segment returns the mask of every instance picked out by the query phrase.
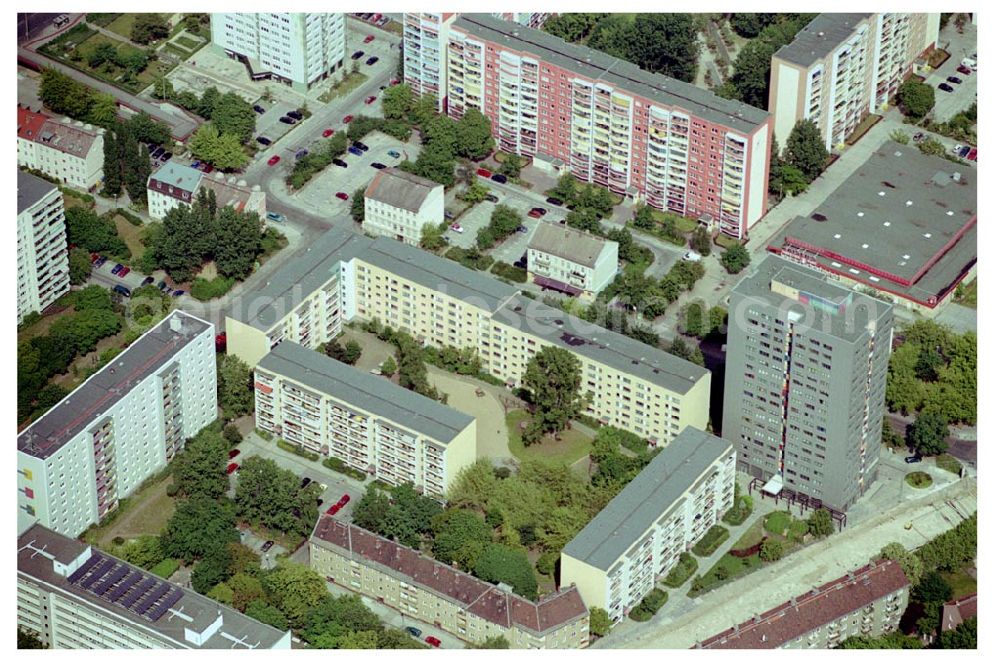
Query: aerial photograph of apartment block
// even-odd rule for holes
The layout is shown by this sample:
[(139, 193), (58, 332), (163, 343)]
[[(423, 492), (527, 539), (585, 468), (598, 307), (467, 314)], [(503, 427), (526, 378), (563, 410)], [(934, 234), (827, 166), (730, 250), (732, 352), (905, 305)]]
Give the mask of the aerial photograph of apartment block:
[(978, 53), (978, 12), (707, 13), (688, 2), (647, 12), (507, 12), (487, 1), (464, 12), (281, 12), (175, 12), (156, 2), (141, 13), (17, 13), (16, 347), (17, 473), (17, 649), (398, 650), (677, 650), (694, 662), (708, 649), (978, 649)]

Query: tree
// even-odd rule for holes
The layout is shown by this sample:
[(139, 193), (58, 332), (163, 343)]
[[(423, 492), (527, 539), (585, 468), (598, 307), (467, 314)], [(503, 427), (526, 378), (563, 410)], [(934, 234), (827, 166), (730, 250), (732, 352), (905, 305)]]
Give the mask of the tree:
[(500, 164), (498, 171), (509, 178), (518, 180), (522, 166), (521, 159), (518, 155), (511, 154), (507, 154)]
[(362, 223), (365, 219), (365, 188), (362, 187), (355, 190), (352, 196), (351, 202), (350, 213), (353, 220), (357, 223)]
[(469, 108), (456, 125), (455, 132), (456, 144), (455, 148), (457, 155), (474, 160), (482, 159), (493, 150), (495, 143), (492, 136), (490, 120), (477, 109)]
[(397, 119), (401, 120), (408, 119), (413, 99), (412, 90), (408, 84), (403, 83), (388, 87), (382, 94), (382, 99), (381, 103), (384, 117), (387, 119)]
[[(560, 176), (555, 187), (550, 191), (550, 195), (561, 200), (568, 206), (574, 204), (577, 192), (577, 181), (574, 175), (569, 171)], [(644, 205), (637, 211), (636, 216), (638, 218), (641, 211), (648, 211), (651, 220), (652, 209)]]
[(223, 429), (223, 436), (228, 445), (235, 446), (239, 444), (243, 441), (243, 437), (235, 423), (228, 423)]
[(118, 147), (116, 143), (116, 132), (113, 130), (105, 133), (104, 137), (103, 152), (103, 168), (104, 180), (102, 190), (102, 196), (117, 198), (122, 190), (123, 183), (122, 179), (121, 166), (118, 156)]
[(591, 607), (589, 610), (590, 615), (589, 624), (589, 630), (591, 634), (600, 637), (604, 637), (611, 630), (612, 624), (609, 615), (605, 609), (598, 607)]
[(202, 429), (194, 438), (190, 439), (176, 461), (173, 476), (173, 488), (184, 497), (195, 499), (220, 499), (229, 489), (229, 480), (225, 470), (228, 462), (227, 443), (210, 424)]
[(342, 345), (337, 340), (333, 340), (326, 343), (324, 350), (327, 356), (349, 365), (354, 365), (361, 356), (362, 350), (359, 344), (353, 340), (349, 341), (346, 346)]
[(244, 612), (247, 616), (274, 627), (282, 631), (287, 631), (289, 627), (288, 621), (283, 612), (279, 609), (267, 603), (262, 599), (257, 599), (247, 605)]
[(740, 51), (733, 64), (733, 72), (730, 81), (738, 98), (748, 104), (763, 109), (767, 107), (771, 57), (776, 50), (773, 46), (762, 41), (756, 39), (748, 42)]
[(850, 636), (836, 648), (840, 649), (923, 649), (923, 642), (915, 636), (908, 636), (897, 630), (890, 634), (875, 637), (858, 635)]
[(964, 566), (977, 556), (977, 514), (973, 514), (970, 518), (963, 520), (959, 525), (936, 537), (919, 548), (915, 553), (920, 559), (925, 571), (936, 569), (948, 572), (954, 572)]
[(388, 377), (392, 377), (395, 373), (397, 369), (395, 361), (392, 357), (387, 357), (380, 367), (380, 371), (382, 375)]
[(234, 592), (225, 582), (220, 582), (210, 589), (206, 596), (222, 604), (229, 606), (233, 606)]
[(119, 546), (113, 546), (111, 550), (114, 556), (143, 569), (150, 569), (164, 559), (164, 554), (160, 538), (155, 535), (144, 535), (127, 541)]
[(54, 69), (46, 68), (42, 70), (39, 88), (39, 97), (44, 106), (56, 113), (65, 114), (73, 118), (82, 120), (86, 119), (93, 100), (93, 91), (85, 85), (77, 82), (69, 76)]
[(130, 37), (131, 41), (143, 44), (148, 44), (151, 42), (166, 38), (169, 34), (170, 27), (163, 15), (155, 13), (136, 13), (130, 32)]
[(498, 543), (488, 543), (474, 566), (474, 574), (482, 580), (494, 583), (508, 583), (512, 588), (514, 593), (533, 601), (538, 598), (537, 583), (533, 570), (525, 552)]
[(579, 42), (588, 35), (598, 21), (606, 15), (602, 13), (581, 13), (574, 12), (558, 14), (550, 18), (543, 24), (542, 29), (546, 32), (569, 42)]
[(30, 629), (24, 628), (19, 625), (17, 628), (17, 649), (47, 649), (46, 644), (41, 641), (37, 632)]
[(432, 522), (434, 537), (432, 549), (436, 559), (448, 563), (456, 563), (463, 569), (467, 571), (471, 569), (487, 544), (492, 541), (492, 531), (478, 514), (464, 509), (449, 509), (434, 518)]
[(238, 212), (229, 205), (220, 210), (214, 225), (214, 249), (212, 253), (219, 273), (225, 276), (241, 280), (246, 278), (253, 270), (262, 248), (261, 221), (256, 212)]
[(684, 328), (683, 332), (687, 335), (700, 338), (705, 335), (705, 323), (706, 316), (704, 304), (700, 301), (695, 301), (688, 304), (685, 310)]
[(486, 639), (480, 642), (471, 644), (467, 647), (470, 649), (509, 649), (510, 647), (509, 642), (505, 636), (498, 635)]
[(711, 252), (711, 237), (705, 226), (698, 225), (693, 234), (691, 240), (691, 247), (696, 251), (703, 256), (708, 256)]
[(94, 93), (91, 106), (88, 112), (87, 119), (92, 123), (107, 128), (112, 127), (116, 121), (118, 108), (116, 99), (111, 95), (103, 93)]
[(916, 119), (922, 118), (929, 113), (935, 104), (935, 92), (933, 87), (916, 79), (911, 78), (900, 86), (897, 93), (897, 102), (908, 117)]
[[(367, 607), (358, 595), (346, 594), (336, 597), (326, 596), (319, 605), (309, 611), (301, 634), (312, 646), (333, 645), (343, 648), (342, 638), (354, 635), (356, 641), (358, 635), (374, 634), (382, 629), (382, 624), (378, 616)], [(374, 643), (376, 638), (366, 639)]]
[(248, 606), (256, 601), (264, 599), (265, 594), (259, 578), (247, 573), (237, 573), (227, 582), (233, 593), (232, 604), (238, 611), (245, 612)]
[(201, 125), (189, 141), (188, 146), (190, 151), (196, 158), (208, 162), (217, 168), (224, 170), (229, 170), (241, 168), (248, 163), (249, 158), (243, 150), (240, 140), (236, 135), (228, 133), (222, 133), (214, 121)]
[(69, 277), (71, 285), (79, 285), (85, 283), (90, 276), (92, 267), (89, 254), (85, 249), (79, 248), (74, 248), (69, 251), (68, 262), (69, 266)]
[(581, 382), (581, 362), (567, 350), (556, 347), (545, 347), (536, 353), (529, 363), (522, 379), (522, 385), (529, 392), (533, 410), (533, 420), (540, 433), (558, 432), (568, 426), (570, 420), (578, 416), (583, 406), (583, 402), (579, 394)]
[(128, 120), (129, 129), (139, 142), (147, 143), (152, 142), (161, 145), (167, 144), (171, 139), (170, 129), (165, 123), (155, 120), (146, 111), (141, 111)]
[(289, 561), (282, 561), (278, 567), (268, 572), (264, 579), (264, 588), (268, 597), (277, 609), (287, 618), (289, 626), (296, 628), (303, 627), (310, 610), (320, 604), (328, 595), (324, 578), (319, 574), (304, 565)]
[[(231, 565), (231, 560), (228, 550), (223, 547), (210, 553), (205, 557), (198, 561), (192, 571), (191, 578), (192, 587), (201, 594), (206, 594), (216, 586), (226, 580), (229, 576), (228, 572)], [(231, 589), (228, 594), (232, 595)]]
[(973, 617), (964, 621), (953, 630), (945, 631), (941, 634), (938, 640), (937, 646), (944, 649), (977, 649), (977, 618)]
[(784, 195), (796, 196), (801, 193), (807, 190), (810, 181), (802, 171), (798, 167), (788, 164), (780, 164), (772, 170), (772, 177), (778, 178), (779, 184), (779, 194)]
[(300, 536), (308, 535), (318, 517), (315, 501), (319, 494), (319, 488), (313, 483), (301, 489), (298, 476), (291, 471), (281, 468), (273, 460), (252, 456), (243, 461), (237, 483), (236, 492), (237, 515), (243, 520), (251, 524), (260, 525)]
[(749, 253), (743, 245), (733, 245), (725, 250), (720, 257), (720, 262), (729, 274), (737, 274), (750, 265), (750, 258)]
[(227, 543), (239, 541), (239, 533), (235, 526), (235, 512), (230, 503), (214, 501), (198, 498), (178, 503), (175, 513), (168, 522), (161, 537), (162, 548), (166, 556), (189, 562), (199, 559), (224, 547)]
[(231, 355), (221, 356), (218, 363), (218, 401), (224, 413), (231, 417), (241, 416), (251, 413), (254, 407), (254, 396), (252, 388), (252, 376), (251, 369), (238, 357)]
[(925, 604), (943, 603), (949, 601), (952, 597), (952, 588), (944, 578), (935, 570), (931, 570), (923, 575), (919, 583), (912, 589), (912, 598)]
[(806, 179), (810, 182), (820, 175), (824, 168), (829, 155), (818, 127), (813, 121), (802, 119), (795, 123), (786, 141), (783, 158), (783, 162), (800, 170)]
[(809, 533), (815, 537), (824, 537), (833, 533), (834, 527), (830, 512), (825, 509), (821, 508), (814, 511), (806, 521)]
[(127, 246), (117, 233), (117, 229), (113, 222), (107, 218), (99, 217), (94, 211), (79, 207), (70, 207), (65, 209), (64, 215), (65, 219), (67, 243), (74, 245), (90, 252), (97, 252), (119, 258), (128, 258), (130, 254)]
[(469, 184), (465, 191), (461, 194), (461, 199), (467, 202), (474, 204), (482, 202), (490, 192), (489, 188), (477, 178), (474, 178)]
[(690, 83), (695, 79), (700, 48), (693, 16), (688, 13), (641, 13), (636, 15), (628, 34), (628, 41), (625, 49), (626, 59), (645, 70), (666, 75)]
[(733, 30), (742, 37), (753, 38), (757, 36), (763, 28), (772, 23), (778, 15), (773, 13), (732, 13), (729, 18), (729, 23)]
[(918, 144), (918, 149), (922, 154), (943, 157), (947, 154), (947, 150), (942, 142), (936, 138), (930, 137)]
[(942, 416), (933, 413), (921, 412), (912, 423), (907, 426), (907, 444), (912, 447), (921, 455), (931, 456), (945, 453), (948, 449), (947, 438), (949, 434), (948, 423)]
[(767, 562), (773, 562), (779, 560), (784, 554), (784, 545), (781, 541), (774, 539), (766, 539), (762, 544), (759, 552), (760, 560)]
[(239, 95), (234, 92), (228, 92), (215, 99), (211, 114), (211, 121), (218, 129), (221, 135), (231, 135), (237, 138), (240, 143), (245, 143), (253, 137), (255, 131), (257, 115), (254, 111), (251, 104), (246, 101)]

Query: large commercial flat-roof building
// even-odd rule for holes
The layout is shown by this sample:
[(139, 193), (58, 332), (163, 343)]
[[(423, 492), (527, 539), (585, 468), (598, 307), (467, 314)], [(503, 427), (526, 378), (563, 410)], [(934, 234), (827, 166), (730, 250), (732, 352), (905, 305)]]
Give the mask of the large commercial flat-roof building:
[(886, 383), (893, 328), (892, 307), (884, 302), (824, 280), (819, 272), (770, 255), (735, 287), (730, 297), (722, 435), (738, 447), (737, 469), (767, 482), (763, 490), (773, 494), (786, 493), (820, 502), (830, 508), (845, 512), (877, 479)]
[(561, 556), (561, 583), (576, 585), (587, 606), (605, 608), (613, 622), (619, 621), (649, 593), (677, 562), (680, 555), (705, 534), (731, 506), (736, 454), (732, 444), (709, 433), (689, 426), (662, 451), (592, 520), (563, 548)]
[(591, 300), (613, 280), (618, 271), (618, 243), (563, 225), (543, 223), (538, 225), (529, 243), (527, 253), (527, 270), (530, 278), (541, 286), (578, 296), (585, 300)]
[(18, 521), (33, 520), (61, 534), (74, 537), (118, 507), (119, 500), (130, 495), (143, 481), (167, 464), (188, 439), (216, 418), (216, 369), (213, 325), (183, 312), (173, 312), (18, 435)]
[(694, 647), (701, 649), (775, 649), (780, 648), (803, 649), (833, 649), (852, 636), (876, 637), (896, 630), (909, 600), (909, 582), (901, 567), (895, 561), (883, 560), (862, 567), (760, 614), (745, 622), (697, 643)]
[(371, 532), (322, 515), (309, 541), (310, 566), (329, 581), (351, 592), (371, 597), (409, 617), (434, 625), (466, 642), (479, 642), (499, 636), (506, 637), (512, 649), (551, 648), (583, 648), (589, 644), (589, 612), (575, 587), (566, 586), (533, 602), (515, 594), (506, 586), (487, 583), (459, 570)]
[(17, 110), (18, 119), (17, 146), (18, 166), (39, 170), (69, 185), (86, 191), (95, 187), (103, 178), (103, 164), (104, 130), (67, 117), (57, 120), (39, 111), (35, 111), (19, 104)]
[(210, 16), (213, 46), (245, 65), (251, 80), (274, 80), (291, 86), (294, 90), (304, 91), (326, 78), (343, 64), (346, 46), (346, 38), (343, 13), (326, 12), (308, 13), (214, 13)]
[(69, 271), (63, 196), (56, 186), (33, 175), (17, 170), (17, 314), (18, 324), (31, 312), (41, 313), (70, 289)]
[(956, 285), (973, 277), (977, 261), (977, 171), (973, 166), (955, 164), (939, 157), (922, 154), (918, 149), (887, 140), (808, 217), (796, 217), (771, 242), (768, 250), (832, 275), (850, 287), (874, 289), (896, 302), (928, 313), (948, 299)]
[(18, 539), (17, 626), (35, 631), (42, 642), (52, 649), (275, 649), (291, 647), (291, 631), (281, 631), (188, 589), (180, 587), (104, 553), (83, 542), (74, 540), (37, 524), (20, 534)]
[(421, 492), (444, 498), (450, 485), (464, 468), (474, 463), (476, 458), (476, 423), (474, 418), (382, 378), (357, 369), (294, 343), (285, 340), (260, 361), (255, 370), (255, 415), (257, 427), (317, 453), (338, 458), (352, 467), (374, 475), (378, 480), (395, 485), (412, 482)]
[(362, 228), (367, 233), (384, 236), (419, 247), (424, 225), (430, 224), (436, 227), (444, 220), (444, 189), (442, 185), (396, 168), (387, 168), (379, 171), (367, 188), (364, 195), (365, 213)]
[(229, 351), (253, 366), (283, 339), (313, 348), (339, 334), (344, 321), (376, 319), (395, 329), (407, 331), (424, 344), (476, 349), (486, 371), (514, 386), (519, 384), (529, 361), (543, 346), (556, 345), (574, 354), (582, 363), (582, 390), (592, 393), (586, 413), (606, 423), (630, 430), (656, 444), (665, 444), (689, 424), (701, 429), (707, 424), (711, 376), (705, 368), (520, 295), (518, 289), (486, 274), (388, 238), (369, 239), (349, 231), (330, 231), (280, 269), (258, 293), (236, 304), (226, 321)]
[(768, 110), (774, 115), (774, 136), (782, 147), (796, 122), (805, 119), (816, 123), (828, 149), (842, 146), (867, 115), (887, 108), (906, 76), (912, 72), (918, 59), (937, 45), (940, 13), (825, 13), (819, 15), (800, 31), (794, 40), (780, 49), (772, 56)]

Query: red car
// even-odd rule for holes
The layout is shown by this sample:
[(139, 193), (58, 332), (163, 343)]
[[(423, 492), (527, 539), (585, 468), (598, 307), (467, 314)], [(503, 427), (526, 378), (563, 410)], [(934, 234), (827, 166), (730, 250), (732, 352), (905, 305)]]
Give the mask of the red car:
[(353, 115), (346, 115), (343, 119), (343, 123), (345, 124), (349, 124), (353, 119)]
[(226, 471), (227, 475), (231, 475), (232, 474), (238, 470), (240, 466), (236, 463), (230, 463), (227, 467)]
[(478, 168), (476, 172), (481, 177), (489, 179), (493, 174), (488, 169), (482, 168)]
[(425, 642), (433, 647), (438, 648), (441, 646), (441, 641), (437, 638), (433, 636), (428, 636), (425, 638)]
[(972, 70), (964, 65), (960, 65), (957, 69), (957, 71), (963, 74), (967, 75), (971, 75), (972, 71)]
[(233, 449), (228, 452), (228, 455), (229, 459), (232, 459), (239, 455), (241, 451), (238, 449)]
[(343, 192), (338, 192), (334, 195), (339, 199), (346, 201), (349, 199), (349, 195)]
[(330, 506), (326, 511), (326, 515), (331, 516), (335, 515), (342, 507), (342, 504), (337, 503)]
[(977, 161), (978, 153), (978, 149), (976, 148), (972, 148), (966, 157), (971, 161)]
[(365, 104), (369, 105), (373, 103), (376, 99), (376, 96), (372, 95), (374, 96), (370, 96), (365, 99)]
[(366, 44), (371, 42), (375, 39), (374, 35), (367, 35), (362, 42)]
[(224, 332), (215, 336), (215, 344), (217, 353), (221, 353), (225, 352), (226, 348), (227, 340), (227, 334)]
[(400, 83), (399, 79), (393, 78), (392, 78), (389, 83), (389, 85), (396, 85)]
[(330, 128), (328, 128), (323, 131), (322, 135), (325, 139), (326, 138), (330, 137), (334, 132), (334, 130)]
[(344, 494), (340, 500), (338, 502), (341, 507), (347, 504), (351, 499), (350, 495), (348, 494)]
[(538, 219), (544, 216), (547, 211), (543, 208), (538, 207), (532, 208), (528, 215), (528, 216), (533, 218)]
[(125, 265), (118, 274), (119, 277), (123, 277), (129, 273), (131, 269)]
[(280, 160), (280, 156), (276, 155), (273, 155), (267, 162), (268, 166), (273, 166), (277, 164)]

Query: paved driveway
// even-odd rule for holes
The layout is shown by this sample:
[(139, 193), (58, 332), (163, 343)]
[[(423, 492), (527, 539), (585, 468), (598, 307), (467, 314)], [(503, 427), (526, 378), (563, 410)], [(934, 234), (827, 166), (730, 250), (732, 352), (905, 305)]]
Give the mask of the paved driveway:
[[(928, 77), (926, 82), (935, 88), (935, 106), (931, 113), (936, 121), (946, 121), (973, 103), (976, 99), (978, 72), (974, 72), (970, 75), (963, 75), (956, 70), (963, 59), (970, 57), (977, 52), (977, 27), (967, 23), (961, 35), (951, 22), (939, 36), (939, 44), (951, 54), (950, 58)], [(955, 92), (949, 93), (936, 89), (939, 84), (946, 81), (947, 76), (956, 76), (962, 80), (962, 84), (951, 84)]]

